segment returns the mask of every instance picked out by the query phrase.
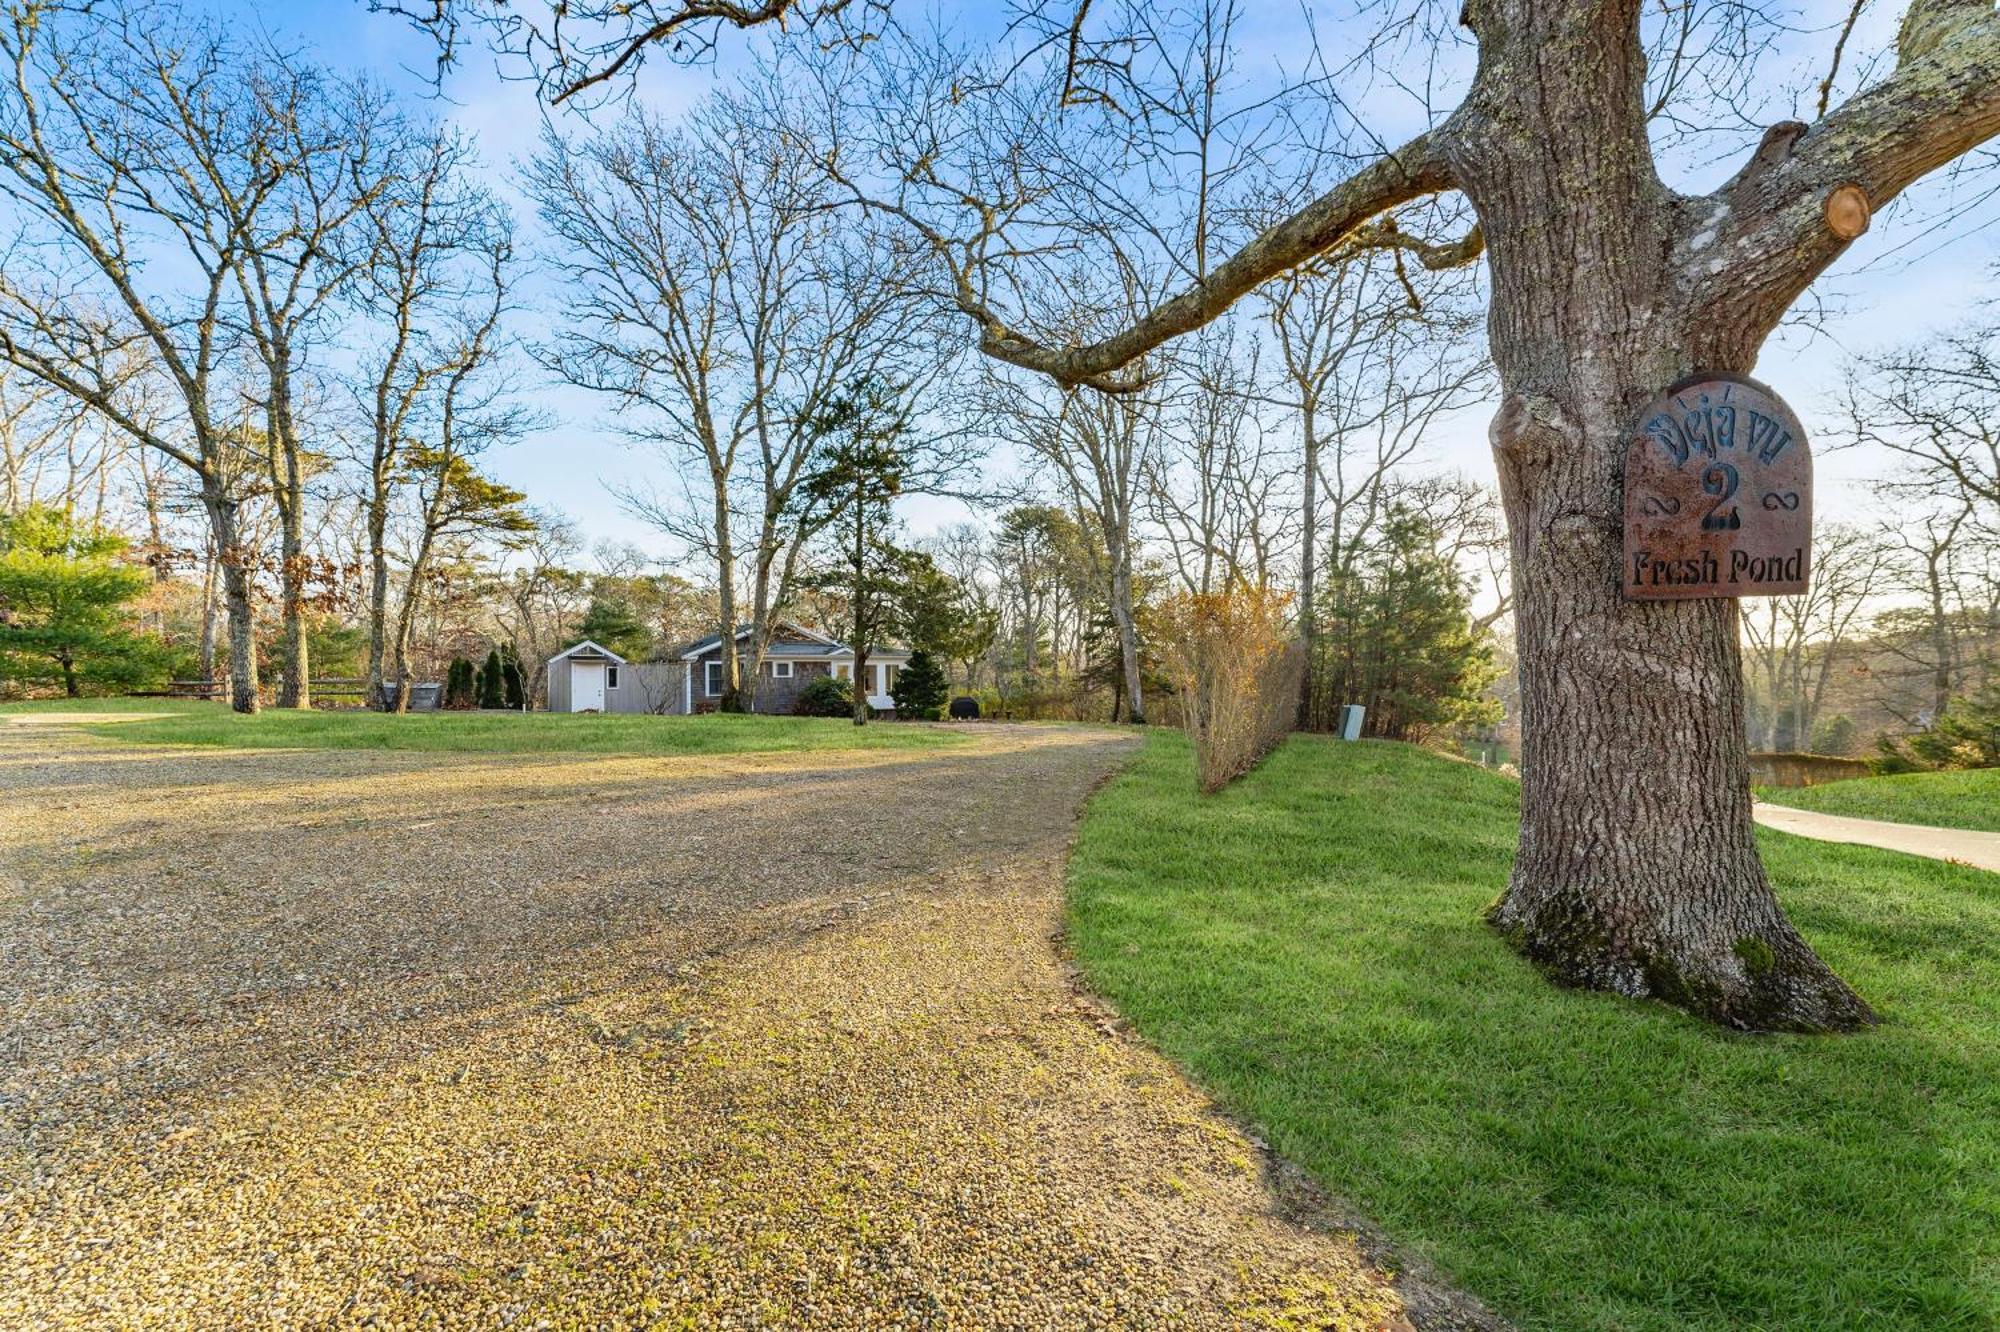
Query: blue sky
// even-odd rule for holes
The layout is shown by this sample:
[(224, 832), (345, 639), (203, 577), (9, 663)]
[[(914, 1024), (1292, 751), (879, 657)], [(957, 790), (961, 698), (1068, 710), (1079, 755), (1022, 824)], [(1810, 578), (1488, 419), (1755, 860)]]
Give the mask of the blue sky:
[[(1964, 321), (1996, 291), (1991, 272), (2000, 253), (2000, 234), (1990, 227), (1948, 242), (1922, 234), (1892, 211), (1839, 262), (1818, 288), (1837, 311), (1816, 328), (1786, 328), (1768, 344), (1757, 372), (1791, 402), (1817, 439), (1821, 519), (1866, 518), (1872, 509), (1866, 482), (1880, 472), (1881, 460), (1856, 450), (1827, 450), (1844, 368), (1852, 356)], [(603, 482), (638, 474), (651, 463), (604, 426), (602, 405), (583, 394), (550, 386), (534, 395), (551, 419), (550, 427), (492, 460), (496, 475), (574, 518), (589, 543), (608, 538), (662, 551), (662, 540), (619, 510)], [(249, 0), (213, 0), (218, 14), (305, 40), (326, 64), (365, 69), (420, 96), (428, 94), (429, 53), (422, 39), (395, 17), (369, 14), (362, 0), (290, 0), (281, 6)], [(533, 151), (543, 115), (529, 85), (500, 78), (489, 55), (474, 49), (446, 82), (440, 109), (476, 136), (495, 190), (515, 203), (525, 235), (534, 231), (534, 219), (514, 183), (514, 164)], [(1483, 408), (1443, 424), (1428, 447), (1428, 464), (1490, 480), (1493, 472), (1484, 429), (1490, 410)], [(737, 62), (725, 58), (721, 70), (686, 70), (655, 61), (640, 74), (640, 96), (669, 113), (693, 100)], [(1260, 49), (1281, 50), (1300, 33), (1299, 8), (1289, 0), (1254, 0), (1250, 36)], [(1877, 47), (1894, 25), (1900, 5), (1876, 5), (1854, 46)], [(1827, 45), (1823, 35), (1807, 32), (1788, 38), (1778, 57), (1804, 67)], [(918, 530), (966, 515), (955, 506), (938, 501), (919, 505), (906, 514)], [(536, 315), (522, 320), (520, 332), (532, 338), (559, 307), (559, 294), (535, 285)], [(1701, 186), (1735, 166), (1726, 158), (1678, 185)], [(1823, 7), (1823, 0), (1807, 0), (1808, 15)], [(967, 6), (967, 14), (991, 13), (985, 6)], [(1439, 95), (1448, 102), (1456, 90), (1446, 86)]]

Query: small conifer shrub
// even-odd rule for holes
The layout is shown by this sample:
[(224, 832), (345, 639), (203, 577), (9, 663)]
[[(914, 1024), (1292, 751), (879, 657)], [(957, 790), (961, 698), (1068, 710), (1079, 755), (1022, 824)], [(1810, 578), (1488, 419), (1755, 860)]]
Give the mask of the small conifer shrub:
[(478, 702), (481, 709), (499, 709), (505, 707), (505, 699), (502, 662), (497, 648), (491, 650), (478, 676)]
[(943, 670), (927, 652), (917, 649), (899, 672), (893, 692), (897, 716), (904, 719), (936, 720), (941, 719), (949, 691)]

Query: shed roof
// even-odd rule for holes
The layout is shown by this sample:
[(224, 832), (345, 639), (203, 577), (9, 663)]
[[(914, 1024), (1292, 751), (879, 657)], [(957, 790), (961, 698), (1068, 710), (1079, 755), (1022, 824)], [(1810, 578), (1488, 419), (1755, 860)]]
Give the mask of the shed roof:
[(626, 658), (605, 648), (591, 640), (585, 639), (557, 654), (549, 659), (550, 664), (563, 659), (580, 660), (599, 660), (622, 664), (626, 664)]

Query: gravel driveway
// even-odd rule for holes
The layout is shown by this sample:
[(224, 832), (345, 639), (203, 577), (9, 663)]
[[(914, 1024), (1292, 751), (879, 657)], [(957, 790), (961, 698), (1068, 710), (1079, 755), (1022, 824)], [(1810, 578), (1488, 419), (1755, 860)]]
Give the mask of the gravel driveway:
[(1061, 858), (1079, 801), (1127, 750), (1125, 736), (1077, 728), (994, 727), (958, 750), (706, 758), (195, 750), (118, 745), (57, 726), (0, 724), (0, 1328), (469, 1327), (1300, 1327), (1402, 1327), (1401, 1300), (1308, 1193), (1073, 987), (1058, 948)]

